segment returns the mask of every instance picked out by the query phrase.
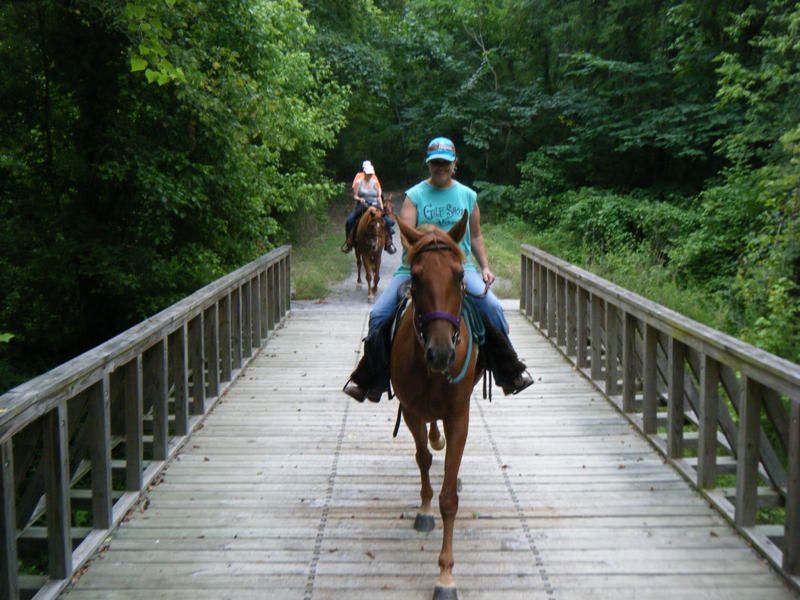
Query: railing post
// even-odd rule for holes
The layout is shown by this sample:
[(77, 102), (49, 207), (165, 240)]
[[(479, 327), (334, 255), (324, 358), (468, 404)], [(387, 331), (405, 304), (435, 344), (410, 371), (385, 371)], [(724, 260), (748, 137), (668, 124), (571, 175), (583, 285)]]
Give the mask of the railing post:
[(88, 398), (91, 423), (90, 433), (91, 457), (92, 511), (93, 527), (97, 529), (111, 529), (113, 521), (112, 506), (110, 411), (110, 399), (109, 378), (106, 374), (102, 380), (90, 388)]
[(697, 477), (697, 485), (701, 488), (711, 489), (716, 486), (717, 427), (719, 406), (719, 382), (720, 374), (719, 363), (704, 353), (700, 358), (700, 392)]
[(243, 359), (248, 358), (252, 355), (252, 316), (251, 281), (245, 281), (241, 287), (241, 305), (242, 309), (241, 330), (242, 334), (241, 341), (242, 355)]
[(610, 302), (606, 302), (605, 321), (606, 340), (605, 355), (605, 393), (609, 396), (615, 395), (618, 390), (618, 340), (617, 333), (618, 329), (617, 320), (617, 307)]
[(280, 320), (279, 309), (279, 293), (276, 276), (277, 272), (277, 265), (273, 265), (268, 267), (264, 274), (265, 288), (268, 291), (264, 300), (265, 304), (265, 311), (268, 321), (268, 326), (270, 330), (274, 329), (276, 325)]
[(567, 327), (566, 308), (566, 282), (563, 277), (556, 275), (556, 282), (557, 304), (557, 346), (566, 346), (566, 331)]
[(543, 301), (542, 296), (542, 288), (540, 271), (541, 267), (537, 261), (536, 263), (534, 258), (529, 259), (532, 264), (532, 279), (531, 277), (532, 293), (531, 297), (533, 305), (530, 312), (528, 314), (533, 322), (541, 323), (541, 305)]
[(760, 414), (762, 390), (760, 384), (749, 377), (742, 375), (742, 394), (739, 409), (739, 426), (737, 448), (736, 496), (735, 519), (736, 524), (743, 527), (749, 527), (755, 525), (757, 509), (758, 467), (759, 462)]
[(577, 311), (576, 327), (577, 331), (577, 354), (576, 363), (578, 368), (586, 368), (588, 365), (587, 346), (588, 342), (587, 337), (587, 315), (589, 300), (589, 294), (587, 290), (579, 286), (578, 288)]
[(576, 355), (577, 348), (576, 311), (576, 286), (572, 281), (567, 281), (566, 286), (566, 292), (567, 296), (566, 303), (566, 319), (566, 351), (568, 356)]
[(600, 379), (602, 376), (602, 367), (601, 363), (602, 357), (602, 340), (601, 325), (603, 317), (603, 302), (601, 298), (593, 294), (592, 296), (591, 311), (591, 379)]
[(158, 461), (166, 460), (168, 453), (168, 389), (167, 382), (168, 368), (167, 343), (165, 337), (144, 353), (144, 397), (152, 400), (153, 430), (153, 460)]
[(785, 513), (785, 541), (783, 553), (783, 568), (789, 573), (795, 575), (800, 574), (800, 399), (791, 399), (791, 409), (788, 458), (789, 462), (787, 474), (788, 478), (787, 495)]
[(19, 597), (17, 553), (15, 500), (16, 493), (14, 475), (13, 451), (12, 438), (0, 444), (0, 597), (15, 600)]
[(126, 465), (126, 491), (139, 491), (143, 485), (143, 363), (142, 356), (140, 355), (123, 367), (123, 393), (125, 408), (125, 443)]
[(233, 369), (240, 369), (242, 365), (242, 317), (241, 288), (234, 288), (230, 293), (231, 317), (231, 363)]
[(546, 329), (547, 325), (548, 303), (549, 299), (548, 286), (548, 270), (541, 263), (537, 263), (539, 275), (537, 281), (540, 291), (539, 296), (540, 302), (538, 308), (538, 321), (540, 329)]
[(284, 292), (285, 298), (284, 311), (284, 315), (290, 310), (291, 304), (291, 255), (288, 253), (283, 262), (285, 263), (284, 274)]
[(548, 297), (547, 302), (547, 337), (552, 339), (556, 337), (556, 315), (557, 307), (556, 294), (557, 296), (556, 276), (553, 270), (547, 270), (547, 293)]
[(221, 298), (219, 306), (220, 336), (220, 348), (221, 370), (220, 378), (222, 382), (229, 382), (232, 378), (232, 336), (231, 293), (229, 292)]
[(521, 252), (520, 257), (520, 312), (527, 315), (528, 311), (528, 307), (530, 304), (528, 290), (527, 265), (527, 258), (525, 254)]
[(174, 401), (175, 423), (175, 435), (184, 435), (188, 434), (189, 414), (188, 363), (188, 351), (187, 328), (185, 323), (169, 336), (169, 361), (175, 388)]
[(624, 412), (635, 412), (636, 379), (635, 358), (635, 344), (636, 318), (627, 312), (624, 314), (623, 329), (622, 372), (623, 379), (622, 406)]
[(258, 277), (260, 290), (261, 301), (259, 309), (262, 314), (260, 336), (264, 340), (269, 336), (269, 332), (273, 330), (275, 325), (274, 323), (270, 324), (268, 316), (269, 311), (268, 304), (270, 297), (274, 298), (277, 305), (281, 303), (280, 287), (279, 283), (280, 279), (281, 269), (280, 264), (276, 263), (275, 267), (278, 280), (278, 285), (276, 285), (274, 290), (269, 290), (268, 279), (265, 271), (260, 272)]
[(205, 352), (207, 367), (207, 384), (206, 393), (207, 397), (216, 397), (219, 393), (219, 383), (220, 377), (218, 311), (218, 306), (216, 302), (204, 311), (204, 332)]
[(204, 321), (204, 316), (202, 310), (188, 323), (189, 349), (189, 359), (192, 376), (192, 392), (191, 413), (194, 415), (200, 415), (204, 413), (205, 409), (206, 389), (205, 384), (205, 361), (204, 352), (205, 348)]
[(643, 429), (646, 434), (654, 434), (657, 430), (657, 406), (658, 402), (657, 383), (657, 330), (645, 322), (644, 329), (643, 386)]
[(44, 466), (49, 574), (53, 579), (65, 579), (71, 575), (72, 567), (71, 513), (70, 508), (67, 409), (66, 401), (61, 401), (44, 416)]
[(252, 345), (255, 349), (260, 346), (261, 340), (262, 306), (262, 302), (267, 303), (266, 298), (262, 299), (260, 278), (258, 274), (250, 279), (251, 292), (251, 298), (252, 340)]
[(684, 400), (685, 346), (672, 336), (669, 340), (668, 363), (668, 394), (667, 441), (668, 457), (673, 458), (683, 457), (683, 426), (685, 417)]

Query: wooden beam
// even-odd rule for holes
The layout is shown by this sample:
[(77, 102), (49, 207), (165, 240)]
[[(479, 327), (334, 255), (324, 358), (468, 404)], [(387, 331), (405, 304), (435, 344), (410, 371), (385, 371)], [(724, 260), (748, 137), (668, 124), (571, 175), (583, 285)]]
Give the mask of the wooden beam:
[(131, 491), (139, 491), (143, 486), (143, 361), (141, 356), (138, 356), (123, 367), (123, 381), (125, 413), (125, 443), (126, 465), (126, 490)]
[(576, 285), (572, 282), (567, 282), (566, 289), (566, 351), (569, 357), (575, 355), (577, 351), (577, 331), (576, 327), (577, 309), (577, 290)]
[(71, 519), (69, 491), (68, 423), (66, 402), (62, 402), (44, 416), (44, 476), (45, 480), (49, 575), (55, 579), (66, 579), (72, 574), (72, 541), (70, 531)]
[(242, 334), (241, 338), (242, 358), (249, 358), (252, 354), (252, 311), (251, 284), (249, 280), (240, 287), (241, 311), (241, 330)]
[(591, 305), (591, 321), (590, 325), (591, 331), (591, 357), (590, 361), (591, 371), (591, 378), (597, 380), (601, 379), (603, 375), (602, 366), (602, 323), (604, 319), (603, 302), (601, 298), (593, 295)]
[(15, 600), (19, 597), (19, 588), (17, 554), (15, 501), (16, 491), (14, 475), (14, 468), (12, 440), (10, 439), (0, 444), (0, 597)]
[(590, 298), (589, 294), (583, 287), (578, 286), (576, 329), (577, 333), (576, 364), (578, 368), (586, 368), (589, 364), (587, 349), (588, 341), (587, 324), (588, 309)]
[(235, 288), (230, 293), (231, 329), (231, 361), (232, 369), (240, 369), (242, 365), (242, 312), (240, 288)]
[(555, 272), (548, 270), (546, 274), (547, 284), (547, 292), (548, 296), (547, 303), (547, 337), (552, 339), (556, 337), (556, 319), (557, 303), (556, 299), (557, 291)]
[(623, 380), (622, 401), (623, 411), (628, 412), (635, 412), (636, 378), (635, 344), (636, 338), (636, 320), (634, 316), (625, 312), (623, 324), (622, 372)]
[(556, 300), (557, 318), (556, 332), (557, 346), (566, 347), (566, 331), (567, 327), (566, 308), (566, 283), (564, 278), (556, 276)]
[(220, 301), (219, 306), (219, 334), (220, 356), (221, 367), (220, 378), (222, 382), (227, 382), (232, 380), (232, 333), (231, 294), (227, 293)]
[(709, 489), (716, 487), (717, 437), (717, 427), (719, 411), (719, 386), (720, 374), (719, 363), (708, 355), (701, 355), (700, 360), (700, 386), (698, 448), (697, 483), (698, 487)]
[(107, 374), (102, 380), (90, 388), (88, 393), (90, 426), (92, 503), (92, 517), (93, 527), (97, 529), (110, 529), (113, 521), (112, 508), (111, 449), (110, 420), (110, 401), (109, 378)]
[(618, 330), (617, 307), (613, 304), (606, 301), (605, 322), (605, 371), (604, 375), (605, 379), (605, 393), (609, 396), (617, 394), (619, 373), (618, 368)]
[(206, 397), (215, 397), (219, 395), (220, 370), (219, 349), (218, 304), (214, 303), (205, 310), (204, 315), (204, 337), (207, 379), (206, 386)]
[(187, 435), (189, 427), (189, 379), (188, 356), (188, 337), (186, 324), (184, 324), (169, 336), (169, 347), (168, 351), (171, 377), (174, 383), (174, 399), (175, 435)]
[(789, 423), (788, 486), (785, 514), (785, 542), (783, 554), (783, 567), (789, 574), (800, 575), (800, 399), (792, 399), (791, 416)]
[(658, 403), (657, 380), (657, 331), (652, 325), (644, 323), (644, 333), (643, 388), (643, 429), (645, 434), (653, 434), (657, 432), (657, 413)]
[(683, 454), (683, 445), (684, 403), (685, 346), (675, 338), (670, 338), (668, 345), (668, 399), (667, 440), (668, 456), (672, 458), (680, 458)]
[(188, 323), (188, 339), (189, 363), (192, 375), (192, 389), (191, 393), (192, 399), (190, 412), (194, 415), (199, 415), (205, 412), (206, 389), (205, 382), (205, 337), (204, 316), (202, 312)]
[(757, 508), (757, 499), (761, 397), (762, 391), (759, 383), (746, 376), (743, 379), (743, 394), (741, 400), (739, 416), (739, 430), (736, 487), (736, 497), (735, 520), (736, 524), (743, 527), (750, 527), (755, 525)]
[(144, 382), (144, 392), (145, 404), (152, 405), (153, 427), (153, 459), (159, 461), (167, 459), (168, 441), (168, 389), (167, 382), (168, 360), (166, 339), (163, 339), (143, 354)]

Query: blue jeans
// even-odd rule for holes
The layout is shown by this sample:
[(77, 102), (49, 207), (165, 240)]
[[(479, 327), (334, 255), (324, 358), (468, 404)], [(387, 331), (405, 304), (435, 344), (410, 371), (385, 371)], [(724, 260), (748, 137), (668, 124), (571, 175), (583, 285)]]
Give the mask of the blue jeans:
[[(410, 279), (410, 275), (404, 274), (396, 274), (376, 301), (370, 313), (368, 336), (372, 336), (382, 324), (392, 317), (401, 298), (400, 291), (404, 283)], [(490, 290), (484, 298), (473, 298), (480, 312), (487, 318), (491, 325), (508, 336), (509, 328), (501, 305), (497, 297)], [(485, 288), (485, 284), (479, 272), (465, 269), (464, 280), (467, 291), (474, 295), (481, 295)]]

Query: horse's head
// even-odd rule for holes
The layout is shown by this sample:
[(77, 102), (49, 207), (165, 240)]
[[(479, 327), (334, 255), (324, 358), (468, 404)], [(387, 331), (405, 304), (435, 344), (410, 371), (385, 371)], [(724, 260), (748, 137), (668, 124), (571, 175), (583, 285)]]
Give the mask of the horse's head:
[(362, 218), (363, 233), (359, 232), (362, 239), (368, 242), (369, 249), (373, 252), (381, 251), (385, 243), (385, 236), (386, 230), (382, 211), (375, 207), (369, 207)]
[(407, 260), (411, 269), (411, 291), (414, 302), (414, 327), (425, 352), (425, 360), (430, 371), (445, 372), (455, 358), (455, 346), (458, 340), (464, 289), (464, 254), (458, 244), (466, 233), (468, 214), (465, 210), (462, 219), (447, 232), (431, 226), (415, 229), (398, 220), (398, 225), (408, 245)]

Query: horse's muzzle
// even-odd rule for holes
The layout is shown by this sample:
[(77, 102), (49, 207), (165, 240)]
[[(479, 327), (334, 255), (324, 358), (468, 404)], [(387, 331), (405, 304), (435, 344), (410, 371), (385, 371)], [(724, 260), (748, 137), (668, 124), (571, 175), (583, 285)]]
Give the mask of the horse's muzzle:
[(445, 373), (450, 365), (455, 361), (455, 350), (453, 344), (433, 344), (429, 342), (426, 347), (425, 357), (428, 369), (433, 372)]

